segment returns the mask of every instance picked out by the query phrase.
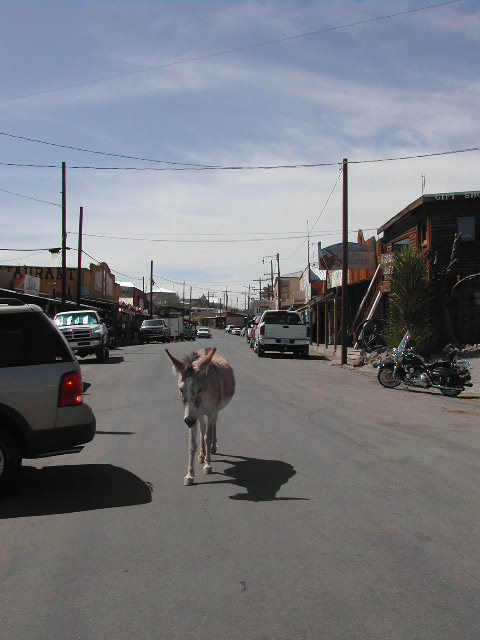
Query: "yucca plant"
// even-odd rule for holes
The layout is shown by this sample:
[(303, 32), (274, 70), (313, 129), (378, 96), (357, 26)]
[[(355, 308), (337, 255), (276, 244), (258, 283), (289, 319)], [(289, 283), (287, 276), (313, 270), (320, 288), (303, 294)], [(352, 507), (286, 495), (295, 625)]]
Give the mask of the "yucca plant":
[(390, 347), (397, 346), (408, 329), (418, 350), (423, 353), (429, 353), (434, 346), (435, 338), (430, 322), (431, 318), (432, 298), (428, 275), (428, 265), (425, 255), (410, 247), (406, 247), (395, 256), (391, 281), (391, 293), (389, 299), (389, 309), (387, 321), (387, 342)]

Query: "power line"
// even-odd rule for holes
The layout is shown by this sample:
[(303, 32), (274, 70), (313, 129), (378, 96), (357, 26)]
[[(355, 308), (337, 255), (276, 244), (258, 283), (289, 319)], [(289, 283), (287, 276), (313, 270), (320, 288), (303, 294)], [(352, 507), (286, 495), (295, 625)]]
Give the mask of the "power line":
[(342, 169), (341, 167), (336, 180), (330, 193), (326, 200), (326, 201), (312, 228), (310, 232), (297, 249), (290, 255), (283, 259), (283, 261), (289, 260), (297, 254), (304, 245), (306, 240), (308, 241), (309, 237), (311, 236), (311, 232), (315, 227), (329, 202), (332, 195), (337, 185), (342, 174)]
[[(336, 166), (341, 166), (342, 162), (330, 162), (326, 163), (314, 163), (271, 165), (261, 165), (249, 166), (245, 165), (233, 166), (205, 165), (177, 167), (108, 167), (67, 165), (67, 168), (75, 170), (123, 171), (210, 171), (221, 170), (225, 171), (234, 170), (238, 171), (243, 170), (265, 170), (288, 169), (314, 168)], [(479, 151), (479, 147), (468, 148), (446, 151), (395, 157), (361, 160), (349, 160), (349, 164), (362, 164), (388, 162), (434, 157)], [(0, 162), (0, 166), (10, 166), (22, 168), (52, 168), (59, 169), (62, 165), (47, 165)]]
[(42, 203), (47, 204), (54, 206), (61, 207), (61, 204), (55, 203), (54, 203), (36, 198), (17, 193), (13, 192), (3, 189), (0, 188), (0, 191), (4, 193), (31, 200)]
[(232, 54), (295, 40), (376, 22), (428, 10), (435, 9), (448, 5), (455, 4), (463, 0), (449, 0), (442, 3), (426, 6), (386, 15), (362, 20), (333, 27), (329, 27), (305, 33), (264, 42), (235, 48), (189, 58), (128, 72), (106, 76), (102, 78), (69, 84), (60, 87), (33, 92), (13, 97), (0, 99), (0, 103), (8, 102), (85, 86), (113, 80), (180, 65)]
[[(252, 238), (234, 238), (210, 239), (206, 238), (192, 239), (160, 238), (139, 237), (131, 236), (123, 236), (108, 234), (83, 233), (83, 237), (89, 237), (116, 240), (123, 240), (131, 242), (168, 243), (207, 244), (237, 243), (258, 242), (268, 242), (286, 240), (295, 240), (300, 239), (304, 240), (310, 237), (322, 237), (328, 235), (336, 235), (342, 231), (331, 231), (329, 232), (318, 232), (314, 234), (309, 233), (308, 236), (303, 231), (303, 235), (297, 235), (302, 232), (295, 232), (295, 235), (278, 236), (274, 237)], [(79, 232), (69, 231), (69, 235), (75, 235)]]
[(86, 153), (118, 158), (156, 163), (162, 163), (172, 165), (176, 165), (188, 167), (217, 168), (207, 165), (192, 163), (185, 163), (146, 158), (129, 155), (118, 154), (114, 153), (88, 149), (64, 144), (50, 142), (12, 134), (5, 132), (0, 132), (0, 135), (11, 138), (33, 143)]

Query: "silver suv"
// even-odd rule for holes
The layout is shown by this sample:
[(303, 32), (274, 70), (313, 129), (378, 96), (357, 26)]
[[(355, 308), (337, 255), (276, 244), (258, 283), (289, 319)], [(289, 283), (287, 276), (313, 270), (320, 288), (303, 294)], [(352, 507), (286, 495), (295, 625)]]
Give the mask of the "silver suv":
[(5, 492), (17, 477), (23, 458), (33, 458), (79, 452), (83, 445), (94, 438), (96, 426), (95, 417), (89, 405), (83, 402), (83, 386), (80, 366), (64, 337), (40, 307), (11, 298), (0, 299), (0, 494)]

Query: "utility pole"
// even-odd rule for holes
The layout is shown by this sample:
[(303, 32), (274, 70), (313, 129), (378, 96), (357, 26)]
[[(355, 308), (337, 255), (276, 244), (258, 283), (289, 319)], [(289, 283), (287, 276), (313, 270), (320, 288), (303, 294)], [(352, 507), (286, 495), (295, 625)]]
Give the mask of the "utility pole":
[(153, 264), (153, 260), (151, 261), (150, 280), (150, 304), (149, 313), (151, 317), (153, 314)]
[(271, 298), (273, 301), (274, 297), (274, 284), (273, 265), (273, 260), (270, 260), (271, 270)]
[(82, 254), (82, 246), (83, 214), (83, 207), (80, 207), (79, 224), (78, 247), (78, 255), (77, 266), (78, 264), (77, 273), (77, 309), (80, 309), (81, 303), (81, 292), (82, 280), (81, 276)]
[[(310, 264), (310, 243), (309, 234), (308, 219), (307, 221), (307, 245), (308, 243), (307, 255), (308, 263), (307, 261), (308, 267), (308, 282), (310, 285), (311, 281)], [(309, 292), (309, 296), (310, 294), (312, 292)]]
[(278, 299), (279, 297), (278, 306), (279, 311), (281, 308), (281, 287), (280, 274), (279, 257), (279, 253), (276, 254), (277, 264), (277, 269), (278, 289)]
[(66, 166), (65, 162), (62, 162), (62, 300), (61, 305), (62, 311), (65, 311), (66, 301), (66, 240), (67, 236), (66, 227)]
[(341, 324), (341, 364), (347, 364), (347, 332), (348, 310), (348, 160), (344, 158), (342, 167), (343, 173), (343, 235), (342, 258), (342, 301)]

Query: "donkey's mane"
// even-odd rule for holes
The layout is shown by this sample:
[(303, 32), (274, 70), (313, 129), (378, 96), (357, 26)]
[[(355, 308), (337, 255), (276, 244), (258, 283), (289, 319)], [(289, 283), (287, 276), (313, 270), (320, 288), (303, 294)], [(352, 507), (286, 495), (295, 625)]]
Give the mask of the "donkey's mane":
[[(194, 363), (202, 356), (197, 352), (193, 352), (186, 355), (182, 360), (184, 367), (182, 374), (183, 379), (190, 374), (195, 371)], [(208, 353), (212, 348), (208, 347), (204, 350)], [(209, 368), (207, 367), (205, 371)]]
[(182, 360), (183, 363), (186, 369), (187, 368), (192, 367), (194, 362), (198, 359), (198, 353), (194, 352), (191, 353), (186, 355)]

